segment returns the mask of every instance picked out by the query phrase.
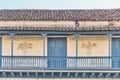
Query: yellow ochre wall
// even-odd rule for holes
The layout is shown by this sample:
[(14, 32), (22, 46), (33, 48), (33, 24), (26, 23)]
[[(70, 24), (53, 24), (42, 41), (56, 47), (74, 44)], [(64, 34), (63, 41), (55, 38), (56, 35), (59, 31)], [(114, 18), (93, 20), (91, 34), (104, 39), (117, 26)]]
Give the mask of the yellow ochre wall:
[[(14, 43), (14, 48), (13, 55), (16, 56), (43, 56), (43, 41), (42, 37), (38, 36), (15, 36)], [(10, 36), (3, 36), (2, 39), (2, 55), (5, 56), (10, 56), (11, 54), (11, 41)], [(20, 48), (19, 47), (20, 44), (22, 44), (26, 43), (27, 41), (27, 44), (32, 44), (32, 48), (27, 48), (27, 50), (24, 54), (24, 50)], [(25, 48), (27, 47), (22, 47)]]
[[(79, 36), (78, 49), (78, 56), (108, 56), (108, 40), (107, 36), (81, 36), (80, 38)], [(68, 37), (67, 42), (68, 45), (67, 46), (68, 56), (76, 56), (76, 42), (75, 37)]]
[[(96, 36), (92, 35), (88, 36), (89, 35), (85, 36), (83, 35), (79, 37), (79, 42), (78, 46), (79, 44), (78, 51), (79, 49), (78, 54), (78, 56), (108, 56), (108, 40), (107, 36), (103, 36), (99, 35), (101, 36), (95, 35)], [(38, 35), (25, 35), (27, 36), (20, 35), (16, 35), (14, 41), (14, 56), (43, 56), (43, 40), (42, 36)], [(11, 40), (9, 35), (6, 35), (2, 36), (2, 55), (5, 56), (10, 56), (11, 54)], [(74, 36), (64, 36), (67, 37), (67, 56), (76, 56), (76, 41)], [(47, 37), (45, 41), (46, 42), (45, 55), (46, 57), (47, 55)], [(24, 52), (23, 48), (24, 48), (28, 49)], [(21, 44), (22, 48), (19, 48)], [(27, 46), (23, 46), (23, 44), (25, 45)]]

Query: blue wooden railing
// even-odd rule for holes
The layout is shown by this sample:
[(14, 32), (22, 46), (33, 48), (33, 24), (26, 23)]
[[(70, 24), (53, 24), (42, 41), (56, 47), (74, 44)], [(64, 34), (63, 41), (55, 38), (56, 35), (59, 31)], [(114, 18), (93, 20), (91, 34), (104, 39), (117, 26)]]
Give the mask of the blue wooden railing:
[(14, 69), (18, 69), (16, 70), (25, 69), (25, 70), (28, 69), (32, 70), (37, 69), (41, 70), (44, 69), (63, 69), (67, 70), (68, 69), (73, 70), (78, 69), (82, 70), (85, 69), (89, 70), (96, 69), (94, 70), (98, 69), (102, 69), (100, 70), (107, 69), (120, 69), (120, 57), (54, 57), (38, 56), (3, 56), (1, 57), (0, 58), (0, 69), (7, 69), (5, 70), (11, 69), (9, 70)]

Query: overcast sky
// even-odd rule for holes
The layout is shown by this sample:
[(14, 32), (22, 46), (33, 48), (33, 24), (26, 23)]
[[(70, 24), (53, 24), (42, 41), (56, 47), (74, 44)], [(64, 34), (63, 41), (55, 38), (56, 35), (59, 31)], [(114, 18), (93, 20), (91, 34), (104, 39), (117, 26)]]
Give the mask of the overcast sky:
[(101, 9), (105, 8), (103, 9), (114, 8), (120, 8), (120, 0), (0, 0), (0, 9)]

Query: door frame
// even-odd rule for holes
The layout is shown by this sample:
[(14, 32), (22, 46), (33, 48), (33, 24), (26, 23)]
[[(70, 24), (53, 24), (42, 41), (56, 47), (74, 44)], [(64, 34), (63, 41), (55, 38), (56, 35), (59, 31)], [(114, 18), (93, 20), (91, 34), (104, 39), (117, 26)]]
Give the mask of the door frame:
[(111, 44), (110, 48), (111, 54), (110, 52), (110, 57), (112, 57), (112, 53), (113, 47), (113, 39), (120, 39), (120, 36), (112, 36), (111, 39), (110, 45)]
[[(51, 37), (47, 37), (47, 57), (48, 59), (47, 60), (49, 59), (49, 50), (48, 52), (49, 46), (49, 42), (48, 44), (49, 40), (48, 42), (49, 38), (59, 38), (57, 39), (61, 38), (65, 38), (66, 40), (66, 52), (65, 56), (67, 59), (67, 37), (63, 36), (59, 37), (55, 37), (53, 36)], [(48, 66), (49, 62), (49, 61), (47, 61), (47, 65), (48, 69), (49, 67), (48, 68), (49, 64)], [(66, 64), (66, 66), (67, 66), (67, 65)]]
[(67, 51), (68, 53), (67, 49), (68, 45), (67, 47), (67, 36), (48, 36), (47, 39), (47, 58), (49, 54), (48, 50), (48, 46), (49, 42), (48, 44), (48, 38), (66, 38), (66, 58), (67, 56)]
[[(112, 62), (111, 67), (114, 68), (113, 63), (114, 58), (113, 60), (113, 58), (117, 56), (113, 56), (113, 40), (117, 39), (115, 40), (119, 39), (120, 41), (120, 37), (112, 37), (111, 40), (111, 54)], [(116, 59), (119, 60), (120, 62), (120, 59)], [(119, 65), (118, 68), (120, 68)], [(116, 68), (116, 67), (115, 66), (115, 68)]]

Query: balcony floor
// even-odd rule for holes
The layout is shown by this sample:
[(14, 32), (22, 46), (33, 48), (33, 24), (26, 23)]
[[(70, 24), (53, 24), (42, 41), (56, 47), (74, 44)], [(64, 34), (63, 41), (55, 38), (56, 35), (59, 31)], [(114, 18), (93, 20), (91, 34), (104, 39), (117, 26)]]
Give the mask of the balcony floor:
[(112, 78), (117, 79), (115, 78), (120, 78), (120, 71), (116, 70), (111, 70), (113, 71), (109, 70), (98, 70), (100, 71), (96, 70), (98, 71), (94, 70), (0, 70), (0, 78), (67, 78), (65, 79), (70, 78), (82, 78), (80, 79), (85, 78), (99, 78), (103, 79), (104, 78)]

